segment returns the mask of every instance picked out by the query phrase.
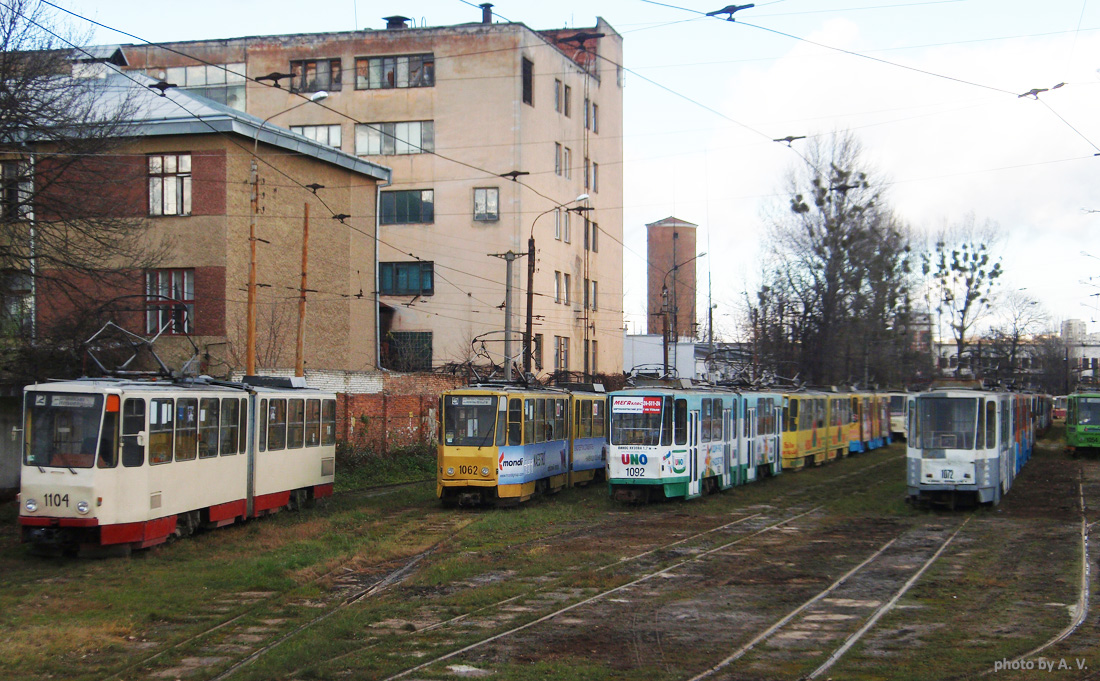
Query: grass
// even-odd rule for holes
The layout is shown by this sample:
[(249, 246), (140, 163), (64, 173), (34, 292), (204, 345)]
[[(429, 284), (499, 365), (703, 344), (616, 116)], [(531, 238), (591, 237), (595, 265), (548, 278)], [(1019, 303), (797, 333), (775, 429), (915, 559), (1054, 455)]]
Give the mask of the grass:
[(400, 448), (386, 454), (379, 454), (364, 450), (349, 451), (344, 446), (337, 452), (335, 490), (339, 492), (359, 489), (372, 486), (403, 483), (436, 478), (436, 450), (427, 444), (419, 446)]

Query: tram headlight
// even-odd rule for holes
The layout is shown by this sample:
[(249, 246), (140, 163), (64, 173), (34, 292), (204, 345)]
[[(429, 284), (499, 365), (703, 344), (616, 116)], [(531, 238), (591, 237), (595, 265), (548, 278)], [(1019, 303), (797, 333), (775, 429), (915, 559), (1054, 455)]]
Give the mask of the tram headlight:
[(487, 467), (482, 467), (481, 472), (482, 476), (488, 476), (489, 474), (489, 468)]
[(89, 510), (89, 505), (87, 501), (79, 501), (76, 505), (76, 509), (78, 513), (83, 514), (87, 514)]
[(456, 470), (452, 467), (448, 467), (446, 471), (447, 476), (453, 476)]
[(32, 498), (33, 499), (28, 499), (25, 503), (25, 508), (27, 511), (32, 513), (37, 511), (38, 507), (38, 504), (36, 500)]

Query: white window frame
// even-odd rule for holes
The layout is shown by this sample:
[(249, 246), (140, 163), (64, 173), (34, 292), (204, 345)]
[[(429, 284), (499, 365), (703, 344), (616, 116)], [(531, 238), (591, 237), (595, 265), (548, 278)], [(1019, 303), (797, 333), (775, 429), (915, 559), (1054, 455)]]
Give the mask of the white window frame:
[(495, 187), (474, 188), (474, 206), (473, 217), (475, 221), (488, 222), (493, 222), (498, 221), (500, 216), (499, 205), (499, 188)]
[(151, 154), (147, 156), (147, 167), (149, 190), (149, 216), (187, 216), (191, 214), (192, 206), (191, 194), (192, 174), (191, 153)]
[(342, 126), (339, 124), (332, 124), (328, 125), (313, 125), (291, 126), (290, 130), (311, 140), (327, 146), (339, 149), (342, 145)]

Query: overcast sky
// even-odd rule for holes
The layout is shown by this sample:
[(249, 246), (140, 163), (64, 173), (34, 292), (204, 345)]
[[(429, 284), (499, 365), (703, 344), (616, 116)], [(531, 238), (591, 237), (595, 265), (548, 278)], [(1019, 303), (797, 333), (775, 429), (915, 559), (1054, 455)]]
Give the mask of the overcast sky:
[[(1000, 225), (1004, 291), (1022, 288), (1048, 311), (1053, 325), (1068, 317), (1088, 320), (1090, 331), (1100, 330), (1099, 292), (1100, 276), (1100, 211), (1100, 171), (1100, 52), (1100, 1), (932, 0), (766, 0), (736, 14), (736, 23), (701, 16), (725, 3), (594, 0), (574, 4), (500, 0), (493, 9), (502, 18), (538, 29), (592, 26), (600, 15), (623, 35), (626, 67), (624, 155), (625, 308), (632, 328), (643, 329), (645, 224), (671, 215), (700, 225), (700, 315), (705, 311), (708, 270), (711, 276), (717, 331), (731, 337), (747, 291), (757, 286), (765, 212), (780, 202), (784, 174), (800, 158), (773, 138), (851, 130), (861, 142), (867, 158), (890, 183), (888, 199), (920, 240), (969, 214)], [(480, 9), (462, 0), (312, 0), (308, 3), (273, 0), (140, 0), (61, 0), (64, 7), (152, 42), (384, 27), (383, 16), (401, 13), (429, 26), (479, 21)], [(131, 38), (96, 28), (96, 43), (136, 42)], [(1016, 95), (1060, 83), (1066, 86), (1029, 98)]]

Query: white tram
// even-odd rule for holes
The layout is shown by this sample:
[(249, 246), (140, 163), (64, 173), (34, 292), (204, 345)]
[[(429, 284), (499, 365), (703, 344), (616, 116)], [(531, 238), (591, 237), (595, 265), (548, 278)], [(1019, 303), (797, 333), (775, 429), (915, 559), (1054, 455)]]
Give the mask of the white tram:
[(914, 500), (949, 504), (953, 507), (961, 499), (996, 505), (1008, 491), (1021, 467), (1029, 459), (1034, 441), (1034, 422), (1028, 396), (1004, 392), (962, 387), (936, 389), (910, 398), (908, 407), (907, 474), (908, 497)]
[(216, 527), (303, 504), (333, 494), (337, 400), (334, 394), (296, 387), (293, 380), (250, 377), (248, 385), (202, 379), (163, 382), (116, 379), (89, 379), (33, 385), (25, 389), (23, 444), (19, 521), (24, 542), (65, 550), (113, 547), (122, 550), (148, 547), (205, 527)]

